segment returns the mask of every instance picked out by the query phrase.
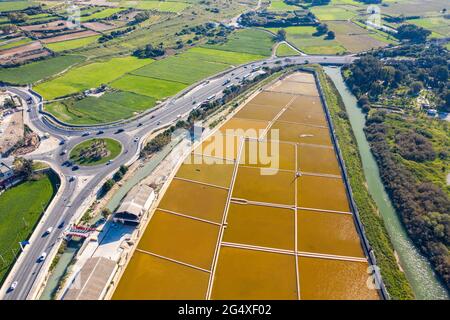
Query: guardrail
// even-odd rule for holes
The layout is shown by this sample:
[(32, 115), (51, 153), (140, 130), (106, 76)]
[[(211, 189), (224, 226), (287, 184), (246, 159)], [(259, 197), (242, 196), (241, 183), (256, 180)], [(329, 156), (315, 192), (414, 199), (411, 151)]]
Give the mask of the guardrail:
[(386, 300), (390, 300), (390, 296), (385, 286), (381, 276), (373, 250), (365, 234), (365, 229), (360, 219), (358, 209), (353, 197), (352, 190), (348, 177), (347, 171), (339, 145), (337, 136), (336, 136), (333, 123), (325, 97), (323, 89), (318, 75), (316, 70), (313, 70), (304, 68), (303, 70), (314, 74), (314, 75), (319, 91), (320, 98), (323, 104), (333, 144), (340, 166), (345, 186), (346, 186), (346, 192), (349, 199), (350, 205), (360, 238), (363, 245), (363, 248), (368, 258), (369, 263), (372, 267), (375, 279), (375, 283), (379, 286), (379, 291), (382, 298)]

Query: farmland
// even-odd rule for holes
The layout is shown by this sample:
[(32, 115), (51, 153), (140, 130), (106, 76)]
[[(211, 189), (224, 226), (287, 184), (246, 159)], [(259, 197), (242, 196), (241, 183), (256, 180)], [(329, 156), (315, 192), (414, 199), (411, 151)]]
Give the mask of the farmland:
[(88, 45), (96, 41), (101, 37), (99, 36), (95, 35), (93, 36), (77, 39), (64, 41), (51, 43), (47, 44), (46, 47), (51, 50), (55, 52), (58, 52), (71, 50), (83, 47)]
[(16, 84), (24, 84), (33, 83), (39, 80), (44, 79), (62, 71), (76, 64), (84, 61), (85, 57), (74, 55), (68, 55), (66, 56), (60, 56), (42, 61), (34, 62), (15, 68), (4, 68), (0, 69), (0, 81), (3, 81)]
[(6, 12), (10, 11), (21, 10), (37, 4), (36, 2), (30, 1), (1, 1), (0, 4), (0, 12)]
[(408, 23), (417, 25), (418, 26), (425, 28), (433, 32), (432, 37), (441, 38), (447, 37), (450, 33), (450, 20), (443, 17), (429, 17), (425, 18), (409, 20)]
[(36, 91), (44, 96), (45, 99), (50, 100), (55, 98), (80, 92), (87, 89), (97, 87), (103, 84), (108, 83), (118, 78), (128, 72), (139, 68), (153, 62), (151, 59), (142, 59), (142, 60), (132, 57), (121, 57), (117, 58), (113, 58), (109, 60), (101, 62), (96, 62), (72, 69), (61, 76), (46, 82), (44, 82), (35, 87)]
[(298, 10), (299, 8), (298, 6), (286, 4), (283, 0), (275, 0), (270, 2), (270, 5), (268, 9), (270, 11), (287, 11)]
[(142, 10), (155, 10), (163, 12), (180, 12), (190, 5), (184, 2), (160, 1), (123, 1), (119, 4), (124, 7), (130, 7)]
[(295, 50), (291, 48), (291, 47), (284, 43), (283, 43), (278, 46), (276, 51), (276, 55), (280, 57), (298, 55), (299, 53)]
[(120, 8), (108, 8), (94, 13), (90, 15), (85, 16), (81, 16), (81, 22), (91, 21), (91, 20), (108, 18), (109, 17), (123, 10)]
[(0, 44), (0, 50), (4, 50), (20, 46), (26, 44), (30, 43), (32, 40), (29, 38), (23, 38), (16, 41), (12, 41), (5, 44)]
[(322, 21), (337, 20), (347, 20), (352, 18), (357, 15), (356, 14), (355, 12), (349, 10), (342, 7), (336, 7), (329, 5), (327, 6), (323, 6), (313, 7), (311, 8), (311, 12), (315, 14), (318, 19)]
[(232, 34), (227, 42), (223, 44), (213, 45), (207, 45), (206, 47), (220, 50), (247, 53), (264, 56), (270, 56), (273, 43), (273, 37), (269, 34), (263, 31), (254, 29), (245, 29)]
[(44, 106), (45, 110), (51, 113), (63, 122), (74, 124), (94, 124), (111, 122), (130, 117), (145, 110), (152, 108), (156, 104), (156, 99), (150, 97), (128, 92), (117, 91), (117, 92), (106, 93), (99, 97), (90, 96), (81, 100), (68, 99), (63, 101), (49, 103)]
[(0, 254), (6, 263), (0, 260), (0, 284), (13, 261), (12, 249), (16, 254), (19, 250), (19, 241), (23, 241), (27, 239), (41, 215), (42, 211), (49, 203), (56, 191), (56, 178), (52, 175), (40, 175), (35, 179), (24, 182), (6, 191), (0, 195)]

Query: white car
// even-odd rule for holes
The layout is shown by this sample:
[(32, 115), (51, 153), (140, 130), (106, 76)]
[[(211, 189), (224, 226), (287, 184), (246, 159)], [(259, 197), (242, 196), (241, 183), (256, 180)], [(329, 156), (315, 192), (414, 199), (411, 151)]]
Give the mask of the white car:
[(39, 262), (41, 262), (45, 260), (47, 255), (46, 251), (45, 253), (44, 251), (39, 258), (39, 260), (38, 258)]
[(9, 291), (12, 291), (17, 287), (18, 283), (18, 281), (14, 281), (11, 285), (9, 289), (11, 290)]
[(139, 140), (138, 136), (137, 138), (136, 136), (134, 139), (134, 142), (138, 142)]
[(53, 227), (49, 227), (45, 232), (46, 235), (50, 234), (53, 230)]

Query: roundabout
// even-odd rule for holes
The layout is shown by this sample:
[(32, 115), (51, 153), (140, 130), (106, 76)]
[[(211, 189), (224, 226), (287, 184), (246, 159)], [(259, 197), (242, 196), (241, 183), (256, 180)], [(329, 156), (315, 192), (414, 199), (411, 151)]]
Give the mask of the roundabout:
[(71, 149), (69, 154), (69, 158), (74, 164), (82, 166), (92, 166), (107, 163), (112, 160), (119, 156), (122, 151), (122, 144), (118, 141), (114, 139), (110, 138), (91, 138), (93, 139), (86, 140), (76, 145)]

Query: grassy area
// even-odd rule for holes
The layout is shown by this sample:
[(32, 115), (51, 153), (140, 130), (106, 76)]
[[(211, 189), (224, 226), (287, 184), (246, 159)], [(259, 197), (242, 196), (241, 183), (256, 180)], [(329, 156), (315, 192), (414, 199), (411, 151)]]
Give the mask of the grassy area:
[(310, 9), (313, 14), (321, 21), (340, 20), (348, 20), (356, 16), (357, 15), (355, 12), (342, 7), (336, 7), (332, 5), (329, 5), (325, 6), (315, 6), (311, 8)]
[(126, 92), (118, 91), (119, 92), (106, 93), (100, 97), (88, 97), (81, 100), (69, 99), (44, 105), (45, 110), (49, 112), (62, 121), (72, 124), (94, 124), (111, 122), (130, 117), (145, 110), (152, 108), (156, 103), (156, 99), (151, 97), (141, 95), (130, 92)]
[(263, 55), (251, 54), (243, 52), (239, 52), (219, 50), (209, 48), (201, 47), (193, 48), (184, 53), (183, 52), (183, 57), (191, 59), (204, 60), (204, 61), (221, 63), (238, 66), (238, 65), (247, 63), (253, 61), (260, 60), (266, 58)]
[(65, 56), (60, 56), (40, 61), (27, 64), (19, 67), (11, 68), (0, 68), (0, 81), (3, 81), (15, 84), (24, 84), (33, 83), (39, 80), (47, 78), (62, 71), (75, 64), (83, 62), (85, 58), (81, 56), (73, 55), (69, 55)]
[(31, 1), (0, 1), (0, 12), (5, 12), (18, 10), (22, 10), (31, 6), (35, 5), (39, 4), (38, 3)]
[[(106, 163), (110, 160), (114, 159), (121, 153), (122, 149), (122, 145), (116, 140), (108, 138), (93, 138), (85, 141), (75, 146), (70, 152), (70, 159), (77, 164), (85, 166), (90, 166), (102, 164)], [(85, 157), (79, 154), (84, 150), (89, 149), (93, 149), (96, 143), (100, 142), (104, 142), (106, 145), (107, 155), (98, 157), (92, 156)]]
[(393, 248), (381, 217), (377, 211), (376, 205), (368, 191), (367, 186), (357, 144), (341, 98), (334, 85), (330, 79), (323, 73), (322, 69), (318, 68), (320, 80), (339, 141), (339, 145), (347, 170), (349, 179), (352, 189), (353, 197), (357, 205), (361, 220), (364, 226), (366, 235), (375, 254), (384, 282), (389, 293), (393, 299), (413, 299), (413, 294), (404, 274), (399, 268), (395, 257)]
[(31, 42), (32, 40), (29, 38), (23, 38), (16, 41), (13, 41), (3, 45), (0, 45), (0, 50), (4, 50), (12, 48), (26, 44)]
[[(284, 28), (287, 34), (287, 40), (299, 49), (304, 52), (308, 54), (336, 54), (345, 52), (345, 48), (335, 40), (326, 40), (324, 35), (322, 36), (312, 36), (316, 32), (316, 28), (311, 26), (296, 26)], [(277, 32), (278, 28), (269, 28), (267, 29), (275, 33)]]
[(15, 258), (13, 251), (16, 253), (20, 250), (18, 242), (28, 239), (34, 227), (38, 221), (44, 209), (48, 205), (56, 191), (57, 178), (53, 175), (39, 175), (36, 180), (26, 181), (6, 191), (0, 195), (0, 254), (5, 262), (0, 258), (0, 284), (4, 281), (5, 277)]
[(99, 19), (104, 19), (109, 17), (116, 13), (117, 13), (123, 10), (124, 9), (118, 8), (109, 8), (102, 10), (86, 16), (81, 16), (80, 18), (81, 22), (85, 22), (90, 21), (96, 19), (101, 20)]
[(154, 10), (162, 12), (173, 12), (177, 13), (182, 11), (189, 6), (189, 3), (182, 2), (162, 1), (150, 1), (144, 0), (146, 1), (123, 1), (119, 3), (123, 7), (127, 7), (134, 8), (142, 10)]
[(138, 75), (183, 83), (186, 84), (191, 84), (204, 78), (229, 68), (229, 65), (221, 63), (212, 62), (186, 57), (182, 54), (175, 56), (171, 56), (165, 59), (157, 61), (131, 73)]
[(99, 36), (95, 35), (93, 36), (77, 39), (64, 41), (46, 44), (46, 47), (51, 50), (55, 52), (59, 52), (69, 50), (71, 50), (83, 47), (95, 42), (101, 37)]
[(112, 87), (120, 90), (133, 92), (137, 94), (153, 97), (157, 99), (162, 99), (171, 96), (184, 89), (187, 85), (179, 82), (169, 81), (147, 77), (132, 75), (126, 75), (123, 77), (118, 79), (111, 84)]
[(268, 9), (270, 11), (292, 11), (301, 9), (300, 7), (293, 5), (286, 4), (283, 0), (272, 0)]
[(291, 56), (300, 54), (297, 51), (293, 49), (288, 45), (284, 43), (282, 43), (277, 47), (276, 54), (279, 57)]
[(408, 19), (408, 23), (416, 25), (432, 31), (434, 33), (430, 36), (432, 37), (441, 38), (447, 37), (450, 33), (450, 20), (443, 17), (429, 17), (425, 18), (409, 20)]
[(215, 49), (227, 51), (241, 52), (264, 56), (270, 56), (273, 44), (273, 37), (268, 33), (261, 30), (251, 29), (245, 29), (236, 32), (229, 36), (228, 41), (223, 44), (213, 45), (207, 45), (204, 47)]
[(35, 90), (43, 96), (47, 100), (51, 100), (57, 97), (65, 96), (76, 93), (108, 83), (118, 78), (126, 73), (147, 65), (154, 61), (150, 59), (139, 59), (130, 56), (125, 57), (113, 58), (109, 60), (100, 62), (96, 62), (72, 69), (61, 76), (46, 82), (44, 82), (35, 87)]

